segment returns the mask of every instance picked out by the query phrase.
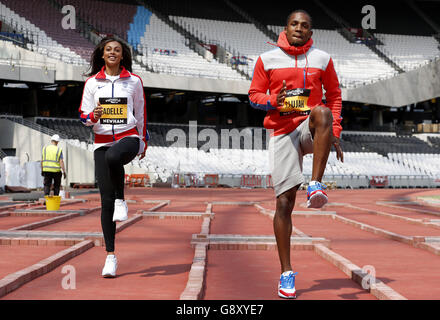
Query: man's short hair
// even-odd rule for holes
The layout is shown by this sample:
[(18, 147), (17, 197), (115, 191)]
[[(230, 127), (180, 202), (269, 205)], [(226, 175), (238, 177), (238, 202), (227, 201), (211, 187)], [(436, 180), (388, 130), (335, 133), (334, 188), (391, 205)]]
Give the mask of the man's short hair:
[(311, 15), (306, 11), (302, 9), (298, 9), (294, 11), (289, 14), (286, 21), (286, 27), (289, 23), (289, 21), (292, 16), (293, 15), (297, 13), (302, 13), (308, 16), (310, 21), (310, 29), (312, 29), (313, 24)]

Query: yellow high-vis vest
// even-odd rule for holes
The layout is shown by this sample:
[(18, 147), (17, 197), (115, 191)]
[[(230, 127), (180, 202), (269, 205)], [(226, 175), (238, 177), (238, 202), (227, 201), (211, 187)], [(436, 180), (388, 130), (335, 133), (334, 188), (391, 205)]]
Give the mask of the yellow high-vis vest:
[(42, 162), (43, 172), (59, 172), (61, 171), (60, 160), (62, 149), (54, 145), (44, 146), (42, 153)]

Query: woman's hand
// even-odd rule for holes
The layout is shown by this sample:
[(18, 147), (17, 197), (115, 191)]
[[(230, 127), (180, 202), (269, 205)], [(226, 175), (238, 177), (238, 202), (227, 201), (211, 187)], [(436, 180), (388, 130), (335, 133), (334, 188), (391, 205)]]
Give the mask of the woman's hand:
[(98, 100), (97, 108), (96, 106), (93, 112), (94, 117), (95, 121), (98, 121), (101, 117), (103, 113), (103, 109), (99, 102)]
[(139, 159), (140, 160), (144, 158), (145, 156), (146, 151), (148, 147), (148, 142), (145, 142), (145, 146), (144, 151), (140, 154)]

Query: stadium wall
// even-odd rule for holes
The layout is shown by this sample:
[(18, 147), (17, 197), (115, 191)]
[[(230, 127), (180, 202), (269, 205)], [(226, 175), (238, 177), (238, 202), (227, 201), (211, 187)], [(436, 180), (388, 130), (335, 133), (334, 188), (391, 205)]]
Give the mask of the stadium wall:
[(52, 83), (54, 83), (55, 75), (55, 71), (51, 70), (36, 69), (33, 67), (20, 66), (0, 65), (0, 72), (2, 79), (6, 79), (11, 80), (27, 82)]
[(374, 104), (395, 107), (399, 107), (435, 98), (440, 96), (440, 58), (422, 67), (405, 73), (400, 74), (392, 78), (377, 82), (372, 84), (349, 90), (345, 90), (345, 94), (342, 98), (347, 101)]
[(84, 81), (82, 74), (85, 70), (85, 66), (76, 66), (71, 64), (67, 64), (59, 60), (47, 57), (47, 56), (22, 48), (6, 41), (0, 41), (0, 71), (1, 79), (26, 82), (49, 83), (53, 83), (61, 79), (65, 79), (69, 81)]

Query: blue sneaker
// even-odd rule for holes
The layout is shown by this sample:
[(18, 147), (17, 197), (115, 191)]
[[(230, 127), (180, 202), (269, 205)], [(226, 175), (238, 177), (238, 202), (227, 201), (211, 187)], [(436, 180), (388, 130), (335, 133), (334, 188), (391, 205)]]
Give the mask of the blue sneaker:
[(295, 299), (296, 297), (295, 281), (295, 277), (297, 274), (297, 272), (293, 273), (293, 271), (288, 271), (287, 275), (283, 275), (286, 273), (281, 274), (279, 284), (278, 291), (278, 295), (282, 298), (291, 299)]
[(317, 181), (311, 181), (307, 189), (307, 208), (320, 208), (325, 205), (328, 201), (328, 197), (327, 195), (323, 190), (327, 188), (327, 186)]

